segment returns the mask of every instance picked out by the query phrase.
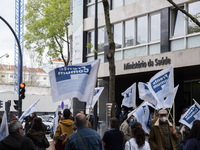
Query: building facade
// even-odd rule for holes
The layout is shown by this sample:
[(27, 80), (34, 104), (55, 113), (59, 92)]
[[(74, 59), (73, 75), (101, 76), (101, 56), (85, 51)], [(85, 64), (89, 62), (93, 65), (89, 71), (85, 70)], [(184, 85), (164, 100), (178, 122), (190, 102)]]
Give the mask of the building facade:
[[(174, 80), (175, 86), (179, 84), (179, 88), (175, 100), (176, 123), (179, 119), (183, 108), (191, 106), (194, 98), (200, 104), (200, 76), (200, 28), (186, 16), (181, 12), (175, 8), (166, 0), (109, 0), (110, 4), (110, 18), (113, 28), (113, 32), (116, 49), (115, 54), (116, 76), (116, 103), (121, 104), (123, 98), (120, 94), (135, 82), (148, 82), (153, 75), (172, 64), (174, 68)], [(106, 55), (109, 49), (106, 31), (102, 0), (98, 0), (98, 57), (101, 61), (98, 76), (100, 80), (100, 86), (104, 86), (105, 88), (99, 102), (100, 116), (100, 120), (105, 120), (105, 110), (106, 102), (108, 102), (108, 91), (109, 69), (108, 62), (106, 58)], [(95, 0), (85, 0), (82, 5), (83, 9), (82, 16), (83, 16), (82, 39), (82, 58), (83, 62), (94, 60), (93, 48), (88, 48), (86, 47), (88, 43), (94, 45), (94, 22)], [(200, 11), (200, 1), (196, 0), (173, 0), (176, 4), (191, 14), (196, 16)], [(71, 40), (74, 42), (74, 23), (76, 18), (72, 17), (72, 22), (69, 28)], [(141, 101), (137, 93), (137, 103), (141, 103)], [(75, 11), (71, 11), (71, 16), (75, 16)], [(74, 46), (71, 46), (73, 53), (75, 52)]]

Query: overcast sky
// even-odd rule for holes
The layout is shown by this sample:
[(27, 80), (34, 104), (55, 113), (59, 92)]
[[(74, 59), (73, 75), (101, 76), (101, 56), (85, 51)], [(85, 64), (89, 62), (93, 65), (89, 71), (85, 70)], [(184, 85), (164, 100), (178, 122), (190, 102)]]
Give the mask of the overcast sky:
[[(9, 54), (9, 58), (3, 57), (4, 58), (0, 58), (0, 63), (7, 64), (15, 65), (14, 64), (14, 56), (15, 50), (14, 43), (15, 45), (15, 40), (14, 36), (8, 26), (1, 20), (0, 21), (0, 57), (5, 54), (7, 53)], [(2, 0), (0, 6), (0, 16), (1, 16), (10, 24), (14, 31), (15, 31), (15, 0)], [(24, 59), (24, 65), (29, 65), (26, 63), (28, 59)], [(27, 58), (25, 53), (24, 51), (24, 57)], [(25, 4), (27, 0), (24, 0), (24, 2)]]

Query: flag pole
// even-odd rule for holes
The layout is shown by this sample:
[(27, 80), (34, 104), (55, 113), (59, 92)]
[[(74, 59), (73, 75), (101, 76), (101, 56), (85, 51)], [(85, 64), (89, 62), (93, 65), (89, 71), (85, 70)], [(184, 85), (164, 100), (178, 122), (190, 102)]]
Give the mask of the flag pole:
[[(134, 109), (134, 111), (130, 114), (132, 115), (138, 108), (142, 106), (144, 102), (145, 102), (147, 101), (143, 101), (138, 107)], [(128, 119), (128, 115), (127, 118), (120, 126), (120, 129), (121, 127)]]

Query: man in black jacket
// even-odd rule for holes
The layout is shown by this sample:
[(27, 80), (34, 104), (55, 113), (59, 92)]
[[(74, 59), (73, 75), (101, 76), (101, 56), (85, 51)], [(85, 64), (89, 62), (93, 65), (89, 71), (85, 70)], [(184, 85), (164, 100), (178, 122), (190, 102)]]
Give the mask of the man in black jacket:
[(15, 121), (11, 121), (9, 125), (9, 135), (1, 141), (0, 142), (0, 149), (3, 150), (35, 150), (34, 144), (33, 143), (30, 139), (26, 137), (22, 137), (23, 133), (23, 128), (21, 124), (18, 120), (13, 120)]

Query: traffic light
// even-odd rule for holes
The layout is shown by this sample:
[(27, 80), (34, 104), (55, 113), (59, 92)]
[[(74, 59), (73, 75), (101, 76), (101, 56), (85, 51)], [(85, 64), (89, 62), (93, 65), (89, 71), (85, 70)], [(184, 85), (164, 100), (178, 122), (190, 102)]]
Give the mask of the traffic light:
[(25, 88), (26, 84), (25, 83), (21, 83), (19, 90), (19, 97), (20, 99), (24, 99), (25, 97)]
[(3, 102), (4, 101), (0, 100), (0, 108), (4, 107), (3, 106)]
[(15, 105), (14, 106), (15, 110), (19, 111), (18, 110), (18, 100), (14, 100)]

